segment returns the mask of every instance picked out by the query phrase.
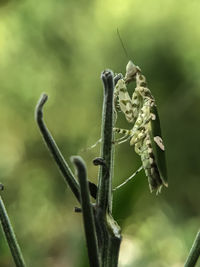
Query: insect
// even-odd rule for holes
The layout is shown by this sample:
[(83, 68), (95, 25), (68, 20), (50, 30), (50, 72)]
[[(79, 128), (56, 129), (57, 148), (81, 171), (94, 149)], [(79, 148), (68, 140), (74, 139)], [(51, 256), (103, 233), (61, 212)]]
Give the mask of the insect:
[[(161, 135), (160, 123), (155, 100), (147, 86), (146, 78), (142, 73), (140, 68), (134, 65), (132, 61), (129, 61), (126, 67), (126, 73), (124, 79), (122, 76), (116, 83), (114, 94), (114, 100), (116, 112), (120, 110), (124, 113), (126, 120), (134, 126), (129, 130), (126, 129), (114, 128), (115, 133), (123, 134), (123, 137), (116, 140), (115, 143), (120, 144), (129, 140), (131, 146), (135, 145), (135, 151), (141, 158), (143, 168), (148, 179), (149, 186), (152, 193), (154, 190), (159, 194), (163, 185), (167, 187), (168, 186), (165, 156), (165, 149)], [(131, 98), (126, 87), (131, 81), (136, 81), (136, 87)]]

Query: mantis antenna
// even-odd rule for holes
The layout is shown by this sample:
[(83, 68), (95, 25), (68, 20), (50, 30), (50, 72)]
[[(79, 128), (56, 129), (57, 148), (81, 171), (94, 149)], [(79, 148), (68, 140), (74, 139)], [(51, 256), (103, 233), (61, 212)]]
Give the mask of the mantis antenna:
[(127, 50), (122, 39), (118, 28), (117, 29), (117, 34), (122, 47), (127, 58), (130, 59), (130, 58), (128, 54)]

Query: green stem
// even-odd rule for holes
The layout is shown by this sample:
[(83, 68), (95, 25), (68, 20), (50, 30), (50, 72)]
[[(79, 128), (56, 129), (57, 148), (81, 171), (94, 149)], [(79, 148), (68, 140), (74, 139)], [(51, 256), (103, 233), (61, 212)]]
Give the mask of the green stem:
[(120, 244), (121, 240), (120, 229), (116, 222), (114, 220), (111, 214), (112, 210), (112, 182), (113, 172), (114, 150), (113, 134), (114, 116), (114, 110), (113, 95), (114, 91), (113, 74), (112, 72), (107, 70), (102, 73), (101, 77), (103, 82), (104, 88), (104, 99), (102, 117), (102, 131), (101, 138), (102, 142), (101, 149), (101, 156), (96, 160), (96, 164), (100, 165), (99, 177), (98, 184), (97, 207), (96, 216), (96, 226), (100, 252), (101, 260), (102, 267), (117, 267), (118, 261)]
[(38, 124), (40, 130), (45, 142), (51, 153), (59, 168), (61, 172), (64, 177), (65, 181), (69, 186), (77, 199), (80, 203), (80, 190), (79, 185), (68, 165), (61, 153), (54, 140), (51, 134), (47, 128), (43, 120), (43, 112), (42, 110), (44, 105), (48, 98), (47, 94), (43, 94), (40, 99), (37, 105), (36, 110), (36, 120)]
[(121, 241), (121, 230), (119, 226), (116, 222), (111, 215), (108, 214), (107, 217), (107, 228), (109, 233), (108, 237), (109, 237), (108, 241), (107, 258), (107, 263), (104, 265), (107, 267), (117, 267), (118, 265), (118, 260), (120, 247)]
[(103, 82), (104, 88), (104, 98), (102, 118), (102, 128), (101, 141), (102, 139), (101, 148), (101, 157), (105, 163), (100, 166), (99, 176), (98, 183), (99, 181), (98, 188), (98, 193), (97, 204), (102, 210), (105, 215), (107, 212), (112, 213), (112, 187), (113, 165), (113, 156), (114, 152), (113, 137), (114, 112), (113, 105), (113, 96), (114, 90), (113, 77), (113, 73), (110, 71), (104, 71), (101, 76)]
[(13, 257), (16, 267), (26, 267), (21, 250), (18, 243), (13, 229), (10, 221), (5, 207), (2, 199), (0, 195), (0, 219), (5, 236), (7, 240), (8, 244), (10, 248), (11, 253)]
[(200, 255), (200, 231), (198, 231), (198, 232), (195, 239), (191, 249), (189, 253), (188, 257), (184, 266), (185, 267), (191, 267), (195, 266), (195, 265), (197, 262)]
[(79, 157), (72, 157), (72, 161), (76, 166), (78, 173), (79, 182), (80, 186), (81, 198), (81, 202), (83, 217), (85, 232), (86, 240), (87, 244), (90, 267), (99, 267), (99, 261), (98, 250), (96, 233), (94, 220), (94, 216), (92, 208), (90, 201), (89, 189), (85, 164), (81, 158)]

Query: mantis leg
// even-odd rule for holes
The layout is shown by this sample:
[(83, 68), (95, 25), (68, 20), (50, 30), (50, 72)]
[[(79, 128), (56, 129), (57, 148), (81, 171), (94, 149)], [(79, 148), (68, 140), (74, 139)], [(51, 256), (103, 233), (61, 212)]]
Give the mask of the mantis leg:
[(114, 141), (115, 144), (117, 145), (127, 142), (129, 139), (130, 141), (131, 136), (129, 136), (125, 135), (125, 136)]
[(100, 143), (101, 143), (101, 138), (98, 140), (92, 145), (86, 148), (81, 149), (80, 152), (84, 152), (90, 150), (94, 148)]
[(123, 134), (123, 135), (122, 137), (115, 140), (114, 143), (118, 145), (128, 141), (131, 137), (131, 131), (126, 129), (114, 128), (114, 130), (113, 128), (114, 132), (121, 134)]
[(135, 177), (143, 168), (143, 166), (139, 166), (141, 167), (137, 170), (135, 171), (137, 172), (135, 172), (121, 184), (114, 188), (113, 191), (115, 191), (123, 186)]

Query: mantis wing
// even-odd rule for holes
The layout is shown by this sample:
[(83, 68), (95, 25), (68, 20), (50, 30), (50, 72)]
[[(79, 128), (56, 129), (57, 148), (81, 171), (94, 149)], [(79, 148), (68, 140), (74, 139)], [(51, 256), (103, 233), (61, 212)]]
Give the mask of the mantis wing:
[(155, 156), (156, 163), (159, 171), (160, 177), (163, 183), (166, 187), (168, 187), (167, 176), (166, 160), (165, 155), (165, 148), (162, 139), (160, 123), (159, 117), (156, 105), (153, 105), (151, 108), (151, 113), (153, 114), (153, 118), (151, 121), (151, 130), (150, 134), (153, 151), (153, 152)]

